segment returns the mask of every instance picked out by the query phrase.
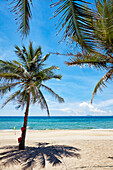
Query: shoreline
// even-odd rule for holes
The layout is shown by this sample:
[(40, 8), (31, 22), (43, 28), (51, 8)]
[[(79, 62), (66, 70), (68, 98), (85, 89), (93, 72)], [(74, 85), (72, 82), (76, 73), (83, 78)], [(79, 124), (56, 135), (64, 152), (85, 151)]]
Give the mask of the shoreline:
[[(89, 131), (87, 130), (92, 131), (113, 131), (113, 129), (104, 129), (100, 128), (102, 129), (27, 129), (27, 131), (63, 131), (61, 130), (66, 131)], [(0, 133), (2, 131), (21, 131), (21, 127), (20, 129), (15, 129), (17, 130), (11, 129), (0, 129)]]
[[(53, 140), (53, 137), (58, 139), (59, 140), (60, 138), (66, 140), (72, 140), (70, 139), (77, 140), (113, 140), (113, 129), (86, 129), (80, 130), (82, 129), (78, 130), (64, 130), (62, 129), (58, 130), (60, 129), (52, 130), (31, 130), (27, 129), (26, 134), (26, 140), (32, 140), (34, 137), (35, 135), (35, 137), (34, 141), (35, 139), (37, 140), (40, 136), (45, 139), (46, 137), (47, 139), (49, 138)], [(16, 137), (15, 139), (17, 140), (20, 135), (21, 137), (21, 129), (19, 130), (0, 130), (0, 141), (2, 140), (3, 136), (7, 139), (11, 138), (12, 135), (12, 138)]]

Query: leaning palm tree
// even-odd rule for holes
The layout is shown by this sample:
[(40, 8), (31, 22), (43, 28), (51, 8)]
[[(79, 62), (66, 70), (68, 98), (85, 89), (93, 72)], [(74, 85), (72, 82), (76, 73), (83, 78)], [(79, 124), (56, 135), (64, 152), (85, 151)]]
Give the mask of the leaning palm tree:
[(97, 0), (96, 5), (96, 14), (92, 21), (92, 26), (94, 29), (92, 42), (94, 46), (94, 51), (85, 51), (87, 50), (78, 53), (74, 55), (69, 59), (71, 60), (65, 63), (68, 65), (76, 65), (83, 66), (87, 64), (90, 68), (92, 66), (96, 68), (101, 70), (105, 69), (107, 71), (105, 75), (101, 78), (95, 87), (92, 95), (91, 102), (92, 103), (94, 95), (96, 94), (98, 89), (101, 91), (102, 91), (102, 87), (106, 87), (106, 82), (113, 79), (113, 1), (111, 0)]
[(28, 52), (25, 47), (24, 45), (22, 49), (22, 50), (17, 46), (15, 46), (16, 51), (15, 51), (20, 60), (20, 62), (19, 62), (15, 60), (10, 61), (6, 61), (0, 60), (0, 92), (2, 96), (12, 90), (13, 92), (5, 102), (2, 107), (3, 107), (8, 103), (13, 100), (16, 100), (18, 104), (17, 106), (18, 108), (26, 106), (26, 107), (23, 126), (21, 129), (22, 130), (22, 134), (20, 138), (18, 138), (19, 144), (19, 149), (22, 150), (25, 148), (25, 141), (27, 122), (30, 103), (39, 103), (42, 109), (46, 109), (49, 116), (49, 109), (45, 98), (41, 90), (43, 88), (46, 90), (61, 103), (62, 102), (64, 102), (64, 99), (57, 94), (50, 88), (45, 85), (45, 82), (52, 79), (61, 79), (62, 76), (54, 73), (54, 70), (58, 70), (59, 68), (55, 66), (52, 66), (48, 68), (42, 68), (45, 66), (44, 62), (48, 59), (49, 55), (50, 54), (48, 54), (43, 57), (42, 56), (41, 47), (39, 47), (35, 50), (33, 49), (32, 42), (30, 42), (29, 48)]

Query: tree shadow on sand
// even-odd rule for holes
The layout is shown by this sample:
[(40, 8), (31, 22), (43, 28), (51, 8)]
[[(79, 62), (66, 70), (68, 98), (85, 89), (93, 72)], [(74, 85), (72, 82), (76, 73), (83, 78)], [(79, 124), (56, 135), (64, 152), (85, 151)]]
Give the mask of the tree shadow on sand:
[(26, 147), (26, 149), (24, 150), (18, 150), (18, 147), (16, 146), (11, 146), (1, 147), (0, 150), (4, 150), (0, 153), (0, 161), (2, 162), (1, 165), (4, 166), (9, 166), (10, 164), (14, 165), (18, 163), (21, 164), (23, 170), (31, 168), (29, 169), (31, 169), (38, 165), (40, 165), (42, 169), (43, 168), (47, 165), (46, 164), (47, 161), (53, 166), (63, 163), (63, 157), (73, 157), (80, 158), (80, 154), (77, 152), (81, 150), (79, 149), (74, 147), (63, 145), (52, 145), (48, 143), (37, 143), (38, 146), (36, 147)]

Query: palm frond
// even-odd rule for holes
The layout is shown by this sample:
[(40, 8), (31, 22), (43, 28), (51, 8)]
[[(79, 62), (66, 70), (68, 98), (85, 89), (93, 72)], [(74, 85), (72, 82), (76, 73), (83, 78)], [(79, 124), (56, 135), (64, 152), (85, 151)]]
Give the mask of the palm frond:
[(10, 83), (6, 84), (7, 83), (0, 85), (0, 94), (2, 95), (6, 93), (8, 91), (9, 91), (17, 85), (21, 84), (22, 83), (24, 82), (18, 82), (14, 83)]
[(29, 25), (29, 19), (31, 19), (32, 13), (31, 15), (31, 10), (32, 0), (12, 0), (10, 4), (11, 6), (10, 11), (14, 13), (16, 16), (15, 21), (16, 19), (16, 23), (20, 26), (18, 26), (18, 31), (20, 31), (20, 32), (23, 37), (28, 35), (29, 33), (30, 28)]
[(78, 53), (73, 57), (71, 57), (69, 62), (65, 62), (68, 66), (73, 65), (83, 66), (84, 67), (86, 63), (89, 67), (93, 67), (92, 66), (96, 68), (101, 70), (102, 69), (107, 69), (107, 62), (105, 56), (96, 54), (94, 53), (88, 53), (90, 54), (86, 53), (82, 54), (83, 53)]
[[(34, 100), (39, 103), (41, 107), (41, 109), (45, 109), (45, 106), (39, 91), (39, 87), (38, 89), (35, 85), (36, 98), (35, 100), (33, 95), (33, 100)], [(36, 103), (34, 101), (32, 102)]]
[(14, 93), (7, 99), (5, 99), (7, 100), (3, 103), (2, 108), (12, 100), (16, 99), (14, 98), (18, 96), (21, 91), (21, 89), (19, 90)]
[(30, 58), (29, 57), (30, 61), (34, 58), (34, 51), (32, 43), (33, 44), (30, 40), (29, 44), (30, 42), (29, 47), (29, 52), (30, 56), (29, 54)]
[(15, 108), (19, 109), (17, 108), (22, 108), (22, 110), (27, 102), (28, 95), (27, 91), (27, 87), (25, 87), (25, 90), (24, 87), (22, 88), (24, 89), (17, 97), (17, 100), (18, 106)]
[(39, 93), (41, 98), (41, 103), (43, 103), (44, 107), (45, 108), (46, 108), (48, 116), (50, 116), (49, 109), (46, 101), (41, 91), (39, 89)]
[(0, 73), (0, 77), (1, 79), (10, 80), (15, 80), (13, 79), (18, 80), (22, 77), (20, 75), (13, 73)]
[(28, 53), (25, 46), (23, 44), (22, 48), (23, 47), (22, 51), (25, 56), (26, 60), (26, 63), (28, 58)]
[[(21, 74), (23, 75), (23, 73), (27, 75), (29, 78), (30, 76), (30, 75), (23, 65), (15, 60), (13, 60), (13, 64), (14, 62), (18, 67), (19, 68), (20, 67), (22, 69)], [(25, 76), (23, 76), (23, 77), (24, 77)]]
[(11, 72), (15, 72), (18, 68), (14, 63), (7, 61), (0, 60), (0, 71), (1, 73), (10, 71)]
[(52, 74), (53, 72), (53, 70), (60, 70), (60, 68), (56, 66), (52, 66), (50, 67), (42, 70), (38, 73), (43, 73), (50, 74), (48, 73)]
[(47, 54), (42, 58), (41, 63), (42, 63), (47, 60), (50, 55), (50, 54), (51, 53)]
[(24, 46), (23, 48), (23, 52), (16, 44), (15, 49), (16, 49), (15, 52), (19, 58), (20, 60), (21, 58), (22, 62), (26, 63), (27, 61), (26, 62), (26, 57), (24, 56), (25, 50)]
[(31, 88), (30, 86), (30, 91), (32, 95), (31, 100), (33, 104), (37, 102), (37, 100), (41, 100), (38, 98), (40, 98), (38, 90), (36, 88), (35, 83), (32, 83)]
[(92, 43), (93, 34), (94, 30), (92, 22), (94, 17), (94, 12), (92, 12), (90, 8), (84, 4), (88, 4), (86, 1), (78, 0), (78, 3), (77, 0), (69, 0), (63, 1), (65, 0), (59, 0), (59, 2), (51, 5), (53, 6), (51, 7), (58, 6), (57, 10), (54, 12), (54, 16), (52, 17), (56, 17), (57, 15), (61, 15), (58, 21), (58, 23), (56, 23), (57, 27), (57, 30), (60, 26), (60, 28), (57, 34), (62, 30), (65, 28), (62, 39), (64, 40), (68, 38), (71, 38), (72, 41), (72, 39), (81, 45), (81, 46), (90, 50), (93, 49), (94, 45), (94, 43)]
[(34, 56), (38, 56), (37, 55), (39, 56), (42, 55), (41, 46), (39, 46), (35, 51), (35, 52)]
[(59, 101), (59, 103), (65, 102), (64, 101), (64, 99), (57, 94), (50, 88), (42, 84), (41, 83), (41, 87), (42, 87), (47, 91), (54, 97)]
[(47, 113), (50, 113), (48, 112), (49, 110), (47, 104), (43, 95), (40, 90), (40, 89), (35, 86), (33, 87), (31, 87), (31, 91), (32, 97), (31, 99), (33, 103), (34, 104), (38, 102), (38, 103), (41, 107), (42, 110), (45, 109), (47, 110)]
[(54, 70), (59, 70), (59, 67), (53, 66), (50, 67), (42, 70), (36, 74), (35, 75), (36, 80), (40, 82), (40, 81), (44, 81), (49, 80), (53, 78), (55, 79), (59, 79), (60, 80), (62, 76), (63, 75), (58, 74), (60, 75), (55, 75), (53, 71)]
[(36, 50), (31, 49), (33, 48), (29, 49), (31, 54), (30, 53), (31, 58), (29, 58), (28, 63), (29, 61), (30, 71), (32, 68), (35, 72), (37, 70), (38, 71), (41, 69), (42, 65), (41, 61), (42, 55), (41, 57), (42, 54), (41, 49), (40, 45)]
[(97, 47), (98, 49), (98, 45), (100, 49), (105, 51), (107, 53), (112, 53), (113, 51), (112, 47), (113, 45), (113, 18), (112, 20), (113, 16), (113, 1), (111, 0), (107, 1), (101, 0), (96, 0), (96, 10), (97, 8), (96, 12), (98, 17), (97, 18), (94, 23), (94, 25), (95, 29), (94, 34), (97, 40), (98, 40)]
[(109, 70), (99, 81), (95, 87), (93, 93), (92, 92), (91, 104), (93, 101), (94, 95), (96, 94), (98, 89), (101, 91), (102, 91), (102, 87), (107, 87), (105, 83), (108, 82), (109, 78), (110, 79), (112, 80), (113, 76), (113, 68)]
[(52, 78), (60, 80), (62, 77), (62, 75), (61, 74), (55, 75), (56, 74), (52, 75), (46, 75), (43, 80), (44, 81), (54, 79)]

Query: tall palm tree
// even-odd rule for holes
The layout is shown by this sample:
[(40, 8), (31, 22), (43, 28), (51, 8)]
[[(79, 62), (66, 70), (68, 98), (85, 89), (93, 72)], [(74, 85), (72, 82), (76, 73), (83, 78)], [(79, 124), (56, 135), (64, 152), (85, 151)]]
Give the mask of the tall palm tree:
[(92, 21), (94, 29), (94, 37), (92, 42), (95, 47), (95, 51), (86, 51), (80, 52), (76, 54), (72, 57), (71, 56), (70, 61), (66, 62), (67, 65), (77, 65), (82, 66), (86, 64), (90, 67), (92, 66), (96, 68), (101, 70), (105, 69), (107, 71), (105, 75), (101, 78), (95, 87), (92, 95), (91, 102), (92, 103), (94, 95), (96, 94), (98, 89), (101, 91), (102, 91), (102, 87), (106, 87), (106, 82), (113, 79), (113, 1), (111, 0), (97, 0), (96, 5), (96, 15), (94, 19)]
[(43, 57), (42, 56), (41, 47), (39, 47), (35, 50), (33, 49), (32, 42), (30, 42), (29, 48), (28, 52), (25, 47), (24, 45), (22, 49), (22, 50), (17, 46), (15, 46), (16, 51), (15, 51), (20, 60), (20, 62), (19, 62), (15, 60), (10, 61), (6, 61), (0, 60), (0, 92), (2, 96), (12, 90), (13, 91), (14, 91), (5, 102), (2, 107), (3, 107), (8, 103), (13, 100), (16, 100), (18, 103), (18, 108), (20, 107), (24, 108), (25, 105), (26, 107), (23, 126), (21, 129), (22, 130), (22, 134), (20, 138), (18, 139), (19, 141), (19, 149), (22, 150), (25, 148), (25, 141), (27, 122), (30, 103), (39, 103), (42, 109), (46, 109), (49, 116), (49, 109), (45, 98), (41, 90), (42, 87), (46, 90), (61, 103), (65, 100), (57, 94), (50, 88), (45, 85), (45, 82), (52, 79), (58, 79), (60, 80), (62, 76), (54, 73), (54, 70), (58, 70), (59, 68), (55, 66), (52, 66), (48, 68), (42, 68), (46, 65), (44, 63), (48, 58), (50, 54), (48, 54)]

